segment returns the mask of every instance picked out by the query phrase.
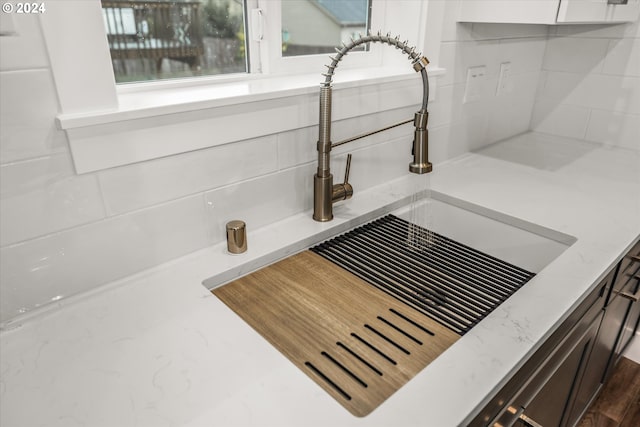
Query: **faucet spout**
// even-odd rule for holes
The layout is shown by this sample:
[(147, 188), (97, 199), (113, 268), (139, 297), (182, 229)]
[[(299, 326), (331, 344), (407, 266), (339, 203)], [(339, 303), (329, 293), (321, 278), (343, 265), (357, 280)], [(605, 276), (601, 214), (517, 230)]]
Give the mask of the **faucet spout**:
[(432, 163), (429, 162), (428, 157), (428, 132), (427, 128), (428, 114), (427, 110), (420, 110), (415, 114), (414, 123), (415, 128), (414, 133), (414, 138), (412, 152), (414, 160), (409, 166), (410, 172), (418, 174), (424, 174), (432, 171)]
[[(410, 47), (407, 41), (403, 42), (397, 37), (393, 38), (388, 34), (382, 36), (379, 31), (376, 35), (370, 34), (354, 40), (340, 48), (336, 48), (336, 55), (331, 58), (332, 62), (326, 66), (328, 70), (324, 73), (325, 81), (320, 85), (319, 135), (317, 144), (318, 158), (317, 172), (314, 176), (314, 208), (313, 219), (317, 221), (330, 221), (333, 217), (333, 203), (340, 200), (345, 200), (351, 197), (353, 191), (346, 178), (344, 183), (334, 185), (330, 168), (331, 134), (331, 106), (332, 92), (331, 83), (337, 65), (350, 50), (364, 43), (377, 42), (393, 46), (407, 54), (412, 63), (414, 70), (421, 73), (423, 88), (423, 96), (421, 109), (416, 113), (413, 121), (415, 127), (412, 151), (415, 160), (409, 164), (409, 171), (418, 174), (424, 174), (432, 171), (432, 165), (428, 159), (428, 136), (427, 125), (428, 117), (427, 106), (429, 95), (429, 87), (426, 67), (429, 62), (422, 54), (417, 53), (415, 47)], [(344, 142), (349, 142), (360, 137), (356, 137)], [(375, 132), (386, 130), (392, 126)], [(346, 187), (350, 191), (343, 191)]]

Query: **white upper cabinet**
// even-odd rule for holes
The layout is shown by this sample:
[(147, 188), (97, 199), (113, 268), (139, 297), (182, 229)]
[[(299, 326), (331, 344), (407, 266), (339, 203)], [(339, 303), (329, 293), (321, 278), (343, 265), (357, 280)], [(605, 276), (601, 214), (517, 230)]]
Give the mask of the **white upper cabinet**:
[(610, 23), (629, 22), (637, 20), (640, 10), (640, 0), (460, 0), (459, 22), (517, 23), (530, 24), (598, 23)]

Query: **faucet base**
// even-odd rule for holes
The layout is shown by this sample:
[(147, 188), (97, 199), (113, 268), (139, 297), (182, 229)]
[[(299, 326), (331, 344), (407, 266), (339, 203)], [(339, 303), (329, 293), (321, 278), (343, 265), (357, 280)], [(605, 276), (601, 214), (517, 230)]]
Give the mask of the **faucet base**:
[(333, 219), (332, 206), (333, 203), (332, 199), (333, 187), (333, 175), (331, 174), (325, 177), (318, 176), (318, 174), (314, 174), (314, 208), (313, 219), (316, 221), (325, 222)]

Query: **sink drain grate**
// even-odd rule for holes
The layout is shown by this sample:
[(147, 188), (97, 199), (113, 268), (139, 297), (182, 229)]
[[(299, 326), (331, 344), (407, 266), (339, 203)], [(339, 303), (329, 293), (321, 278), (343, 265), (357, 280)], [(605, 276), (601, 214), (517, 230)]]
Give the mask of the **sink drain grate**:
[(463, 335), (532, 278), (535, 274), (426, 229), (421, 230), (433, 234), (433, 243), (421, 250), (414, 249), (407, 243), (408, 227), (414, 225), (393, 215), (388, 215), (379, 219), (318, 245), (311, 250), (442, 324), (458, 334)]

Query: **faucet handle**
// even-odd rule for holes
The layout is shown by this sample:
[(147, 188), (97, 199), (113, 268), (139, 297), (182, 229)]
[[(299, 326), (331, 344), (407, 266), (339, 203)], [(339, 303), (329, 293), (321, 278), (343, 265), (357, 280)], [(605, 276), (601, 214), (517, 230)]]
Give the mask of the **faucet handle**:
[(353, 193), (353, 188), (349, 182), (348, 182), (351, 164), (352, 155), (348, 153), (347, 158), (344, 181), (342, 184), (337, 184), (333, 185), (332, 198), (332, 202), (338, 202), (336, 201), (346, 200), (352, 197)]
[(345, 173), (344, 180), (343, 184), (348, 184), (349, 175), (350, 171), (351, 164), (352, 154), (348, 154), (347, 157), (346, 164), (346, 168)]

